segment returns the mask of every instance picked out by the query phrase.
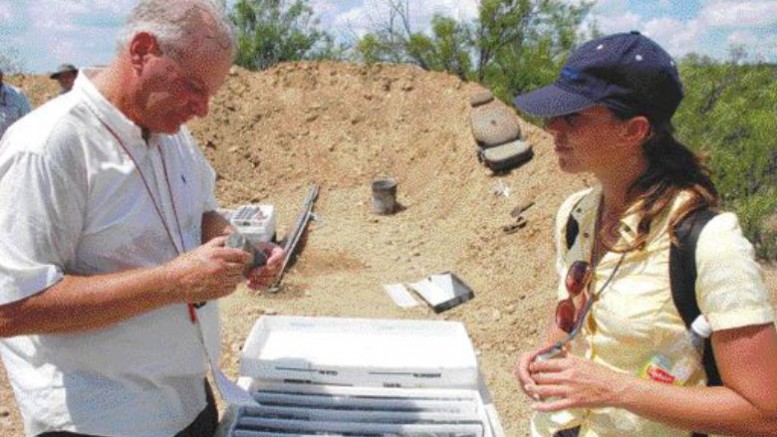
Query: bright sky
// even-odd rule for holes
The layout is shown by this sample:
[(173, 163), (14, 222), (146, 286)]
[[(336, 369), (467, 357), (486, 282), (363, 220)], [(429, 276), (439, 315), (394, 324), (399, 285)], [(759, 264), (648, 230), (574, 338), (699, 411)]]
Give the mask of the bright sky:
[[(749, 59), (777, 63), (777, 0), (599, 0), (592, 16), (604, 33), (638, 30), (654, 39), (677, 58), (694, 51), (725, 60), (732, 44), (745, 46)], [(115, 37), (126, 15), (137, 0), (0, 0), (0, 51), (9, 47), (18, 51), (25, 70), (37, 73), (49, 72), (62, 62), (74, 63), (77, 67), (109, 63), (113, 55)], [(321, 19), (322, 28), (342, 38), (362, 34), (384, 15), (380, 11), (386, 0), (310, 0), (315, 12)], [(466, 21), (476, 19), (478, 0), (410, 0), (410, 13), (415, 31), (426, 29), (432, 15), (437, 12)]]

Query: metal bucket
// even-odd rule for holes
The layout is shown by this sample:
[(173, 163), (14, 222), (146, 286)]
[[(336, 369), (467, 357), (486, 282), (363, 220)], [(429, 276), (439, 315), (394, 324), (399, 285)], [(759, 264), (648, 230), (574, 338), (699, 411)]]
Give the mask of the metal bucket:
[(380, 215), (389, 215), (394, 213), (396, 209), (396, 200), (397, 184), (395, 180), (391, 178), (382, 178), (372, 181), (372, 205), (373, 213)]

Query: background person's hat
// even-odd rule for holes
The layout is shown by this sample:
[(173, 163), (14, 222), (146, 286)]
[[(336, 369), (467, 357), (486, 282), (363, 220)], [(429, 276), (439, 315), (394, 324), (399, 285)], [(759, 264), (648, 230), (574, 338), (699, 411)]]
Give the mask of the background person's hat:
[(68, 72), (76, 72), (78, 71), (76, 67), (74, 65), (65, 63), (66, 64), (61, 64), (55, 72), (51, 73), (49, 77), (52, 79), (56, 79), (58, 77), (62, 74)]
[(636, 32), (611, 35), (589, 41), (578, 48), (571, 54), (555, 83), (546, 87), (515, 97), (514, 104), (528, 114), (546, 118), (574, 113), (595, 105), (603, 105), (635, 115), (645, 115), (653, 122), (664, 122), (670, 120), (683, 97), (683, 89), (677, 68), (671, 56), (652, 40)]

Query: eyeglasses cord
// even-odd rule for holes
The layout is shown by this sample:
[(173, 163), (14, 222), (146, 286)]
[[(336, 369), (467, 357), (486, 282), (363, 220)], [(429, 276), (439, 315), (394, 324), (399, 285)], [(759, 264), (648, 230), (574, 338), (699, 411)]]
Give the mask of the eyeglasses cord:
[(587, 301), (581, 312), (579, 317), (573, 328), (564, 339), (556, 343), (553, 347), (560, 347), (569, 342), (577, 335), (581, 328), (593, 304), (594, 298), (599, 296), (604, 290), (615, 276), (617, 273), (625, 257), (625, 252), (620, 257), (612, 272), (597, 293), (592, 295)]

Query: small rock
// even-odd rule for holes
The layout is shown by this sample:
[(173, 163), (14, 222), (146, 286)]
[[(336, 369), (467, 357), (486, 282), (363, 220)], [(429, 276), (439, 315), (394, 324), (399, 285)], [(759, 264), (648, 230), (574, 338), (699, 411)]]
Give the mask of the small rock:
[(264, 309), (263, 309), (259, 307), (252, 307), (248, 309), (248, 313), (253, 316), (259, 316), (263, 314), (264, 314)]

